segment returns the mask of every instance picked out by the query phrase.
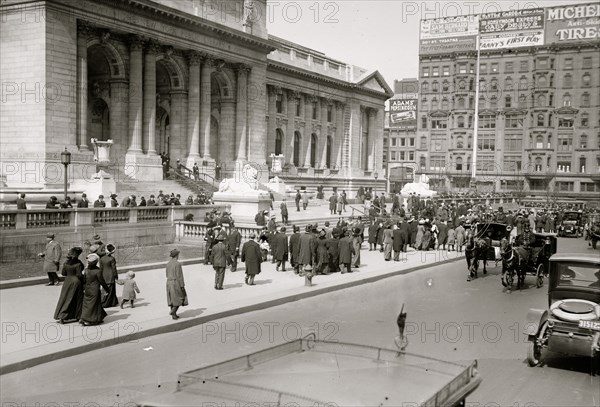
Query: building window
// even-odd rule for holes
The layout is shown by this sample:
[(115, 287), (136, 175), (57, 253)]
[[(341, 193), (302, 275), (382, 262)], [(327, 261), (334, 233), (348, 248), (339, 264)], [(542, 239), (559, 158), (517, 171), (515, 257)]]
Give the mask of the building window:
[(283, 111), (283, 105), (282, 98), (283, 100), (283, 95), (279, 93), (278, 92), (275, 96), (276, 113), (282, 113)]
[(466, 90), (467, 85), (465, 80), (460, 80), (458, 84), (458, 89), (462, 91)]
[(506, 118), (505, 127), (508, 128), (522, 128), (523, 126), (523, 117), (515, 116), (507, 116)]
[(433, 67), (432, 70), (432, 76), (434, 77), (438, 77), (439, 75), (439, 67)]
[(498, 84), (497, 79), (493, 78), (490, 83), (490, 89), (493, 91), (497, 91), (498, 89)]
[(496, 73), (498, 72), (498, 68), (499, 64), (497, 63), (492, 63), (491, 66), (491, 71), (492, 73)]
[(399, 156), (400, 154), (400, 161), (405, 161), (405, 151), (400, 151)]
[(528, 81), (526, 77), (522, 76), (519, 81), (519, 90), (526, 90), (528, 87)]
[(435, 92), (439, 92), (439, 83), (436, 81), (435, 80), (432, 84), (432, 91)]
[(333, 117), (333, 106), (331, 105), (327, 105), (327, 122), (332, 122)]
[(526, 60), (520, 62), (520, 71), (523, 72), (528, 72), (529, 70), (529, 62)]
[(481, 63), (480, 66), (480, 73), (483, 74), (487, 73), (487, 64), (483, 63)]
[(427, 149), (427, 138), (426, 136), (422, 136), (420, 140), (420, 148), (423, 149)]
[(317, 102), (313, 102), (312, 105), (312, 119), (315, 120), (317, 119), (318, 105), (318, 103)]
[(450, 74), (450, 68), (449, 66), (445, 66), (442, 68), (442, 72), (443, 76), (449, 76)]
[(497, 110), (497, 98), (494, 94), (490, 99), (490, 109), (493, 110)]
[(458, 136), (456, 140), (456, 148), (459, 149), (463, 149), (464, 147), (464, 140), (462, 136)]
[(463, 161), (462, 157), (457, 157), (456, 160), (456, 170), (458, 171), (462, 171), (463, 167)]
[(587, 93), (582, 94), (581, 99), (581, 107), (590, 107), (590, 94), (586, 92)]
[(414, 147), (415, 145), (415, 138), (409, 138), (409, 146)]
[(482, 110), (486, 108), (485, 98), (480, 96), (478, 105), (480, 110)]
[(572, 149), (572, 138), (567, 136), (559, 136), (558, 141), (558, 151), (571, 151)]
[(556, 182), (556, 189), (561, 192), (572, 192), (574, 189), (574, 182)]
[(479, 128), (488, 129), (492, 129), (496, 127), (496, 119), (494, 115), (480, 115), (479, 118)]
[(425, 170), (426, 168), (426, 158), (422, 156), (421, 158), (420, 156), (420, 168), (421, 170)]
[(505, 81), (505, 90), (511, 91), (512, 89), (513, 91), (513, 81), (509, 76)]
[(428, 117), (424, 116), (422, 118), (421, 128), (423, 129), (427, 129), (428, 128), (427, 123), (427, 118)]
[(535, 148), (538, 149), (542, 149), (544, 146), (544, 141), (543, 136), (539, 135), (536, 137), (536, 141)]
[(400, 139), (400, 146), (403, 147), (404, 147), (406, 143), (406, 139), (403, 137), (401, 138)]
[(429, 67), (422, 67), (422, 77), (429, 77)]
[(514, 135), (510, 136), (505, 136), (504, 144), (506, 151), (518, 152), (522, 151), (522, 138), (519, 136)]
[(580, 137), (580, 148), (583, 149), (587, 149), (587, 139), (588, 139), (587, 135), (583, 134)]
[(584, 57), (583, 60), (582, 66), (584, 69), (591, 68), (592, 68), (592, 58), (590, 57)]
[(299, 167), (300, 163), (301, 138), (300, 134), (297, 130), (294, 134), (294, 143), (293, 160), (293, 164), (297, 167)]
[(448, 110), (449, 108), (449, 103), (448, 99), (444, 98), (442, 101), (442, 105), (441, 106), (442, 110)]
[(458, 67), (458, 72), (461, 74), (466, 74), (467, 72), (467, 64), (465, 63), (460, 63)]
[(582, 113), (581, 120), (581, 127), (588, 127), (589, 125), (589, 115), (586, 113)]
[(436, 97), (433, 97), (432, 101), (431, 102), (431, 109), (433, 110), (437, 110), (438, 108), (438, 101)]
[(505, 72), (508, 73), (512, 73), (514, 68), (513, 67), (513, 62), (505, 62)]
[(461, 98), (458, 98), (458, 102), (457, 105), (458, 109), (464, 109), (465, 107), (465, 99), (463, 97), (459, 97)]
[(433, 129), (446, 129), (447, 127), (447, 118), (443, 118), (441, 119), (432, 119), (431, 124), (432, 122), (431, 127)]
[(281, 129), (276, 129), (275, 151), (275, 155), (281, 155), (282, 153), (283, 139), (283, 133)]
[(538, 87), (542, 88), (546, 87), (547, 83), (547, 80), (545, 76), (540, 76), (538, 79)]
[(544, 125), (545, 119), (544, 114), (541, 114), (541, 113), (537, 115), (537, 126), (539, 127), (543, 127)]
[(424, 92), (428, 92), (429, 90), (429, 86), (428, 82), (423, 82), (422, 85), (422, 91)]
[(525, 108), (527, 104), (526, 96), (522, 94), (519, 97), (519, 107), (521, 108)]
[(542, 165), (542, 159), (539, 157), (538, 156), (535, 160), (535, 171), (537, 172), (541, 172), (543, 170)]
[(460, 128), (464, 128), (465, 126), (465, 121), (464, 116), (459, 116), (457, 119), (457, 127)]
[(545, 107), (546, 105), (546, 99), (545, 95), (539, 95), (537, 101), (537, 107)]
[(449, 90), (449, 85), (448, 81), (444, 81), (443, 84), (442, 88), (443, 92), (448, 92)]
[(409, 161), (414, 161), (414, 153), (415, 152), (411, 151), (409, 153)]
[(481, 135), (479, 136), (477, 141), (478, 147), (478, 151), (495, 151), (495, 135), (491, 134), (493, 135)]
[(548, 127), (553, 127), (553, 115), (551, 112), (548, 117)]
[(510, 108), (512, 104), (512, 98), (510, 96), (506, 96), (505, 99), (505, 108)]
[(570, 173), (571, 161), (567, 158), (559, 158), (557, 161), (557, 172), (564, 173)]
[(300, 98), (296, 98), (296, 110), (295, 115), (296, 117), (300, 117), (301, 115), (301, 100)]
[(572, 86), (572, 75), (570, 74), (565, 74), (563, 78), (563, 88), (571, 88)]
[(589, 87), (591, 84), (591, 77), (589, 73), (585, 73), (582, 78), (582, 86), (585, 87)]
[(572, 128), (574, 124), (574, 119), (572, 118), (559, 118), (559, 123), (558, 127), (561, 128)]
[(521, 158), (519, 157), (505, 157), (504, 161), (502, 162), (504, 163), (503, 170), (506, 172), (520, 172), (521, 170)]
[(569, 70), (573, 69), (573, 59), (571, 58), (565, 58), (564, 62), (563, 69), (569, 69)]
[(391, 151), (391, 161), (396, 161), (396, 151)]
[(392, 138), (391, 141), (391, 145), (392, 147), (396, 147), (397, 143), (397, 139), (396, 138)]
[(311, 136), (310, 155), (310, 165), (312, 168), (316, 168), (317, 149), (318, 141), (317, 135), (314, 132)]

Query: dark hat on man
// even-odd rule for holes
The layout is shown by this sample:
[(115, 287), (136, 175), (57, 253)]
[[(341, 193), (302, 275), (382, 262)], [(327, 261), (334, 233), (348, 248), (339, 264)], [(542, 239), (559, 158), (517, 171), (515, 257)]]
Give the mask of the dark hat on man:
[(77, 247), (73, 247), (68, 251), (67, 256), (72, 258), (76, 258), (80, 256), (83, 251), (84, 250), (80, 247), (76, 246)]
[(313, 225), (310, 224), (306, 225), (305, 230), (305, 232), (311, 232), (312, 228), (312, 226)]
[(280, 231), (281, 233), (285, 233), (287, 229), (286, 228), (284, 225), (283, 227), (281, 227)]
[(111, 254), (115, 252), (116, 248), (113, 244), (107, 244), (106, 246), (106, 250), (107, 254)]
[(300, 229), (300, 227), (296, 225), (293, 225), (293, 231), (294, 233), (299, 231)]
[(179, 250), (175, 248), (170, 251), (170, 257), (175, 257), (179, 255), (180, 253), (180, 251)]
[(117, 194), (111, 194), (111, 198), (117, 198)]
[(101, 236), (98, 234), (97, 234), (93, 236), (93, 241), (98, 242), (96, 241), (101, 241)]
[(88, 196), (84, 193), (83, 192), (82, 197), (86, 197)]
[(102, 195), (99, 195), (99, 199), (102, 198), (103, 200), (104, 196), (105, 195), (100, 194)]
[(46, 237), (48, 238), (52, 238), (52, 240), (55, 236), (55, 234), (51, 232), (49, 233), (47, 233)]
[(216, 238), (217, 241), (223, 241), (225, 240), (225, 236), (223, 234), (219, 234)]

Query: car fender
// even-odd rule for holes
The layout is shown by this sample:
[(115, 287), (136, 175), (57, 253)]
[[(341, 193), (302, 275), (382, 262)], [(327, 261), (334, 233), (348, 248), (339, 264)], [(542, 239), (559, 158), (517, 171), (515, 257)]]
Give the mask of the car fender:
[(530, 309), (527, 314), (523, 331), (523, 334), (528, 335), (537, 335), (539, 331), (541, 325), (547, 320), (548, 316), (548, 311), (540, 309)]

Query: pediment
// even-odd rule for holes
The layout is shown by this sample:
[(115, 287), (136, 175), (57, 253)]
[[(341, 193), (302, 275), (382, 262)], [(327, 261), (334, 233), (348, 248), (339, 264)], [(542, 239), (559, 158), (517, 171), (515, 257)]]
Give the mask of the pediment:
[(580, 111), (570, 106), (564, 106), (555, 110), (555, 113), (563, 115), (574, 115), (578, 113)]
[(436, 110), (429, 113), (429, 117), (447, 117), (449, 116), (449, 112), (448, 111), (440, 110)]
[(381, 74), (377, 71), (374, 71), (368, 74), (367, 74), (356, 83), (357, 86), (364, 87), (375, 91), (382, 92), (386, 94), (390, 97), (392, 97), (394, 93), (385, 80)]

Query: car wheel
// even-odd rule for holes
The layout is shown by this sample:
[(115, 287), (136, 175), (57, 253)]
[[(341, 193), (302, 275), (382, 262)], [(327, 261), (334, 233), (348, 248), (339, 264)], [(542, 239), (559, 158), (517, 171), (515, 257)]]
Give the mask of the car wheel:
[(544, 267), (543, 263), (540, 263), (537, 268), (536, 281), (536, 287), (539, 288), (543, 286), (544, 272)]
[(534, 335), (528, 343), (527, 360), (530, 367), (534, 367), (540, 365), (541, 355), (541, 347), (537, 343), (537, 339)]

